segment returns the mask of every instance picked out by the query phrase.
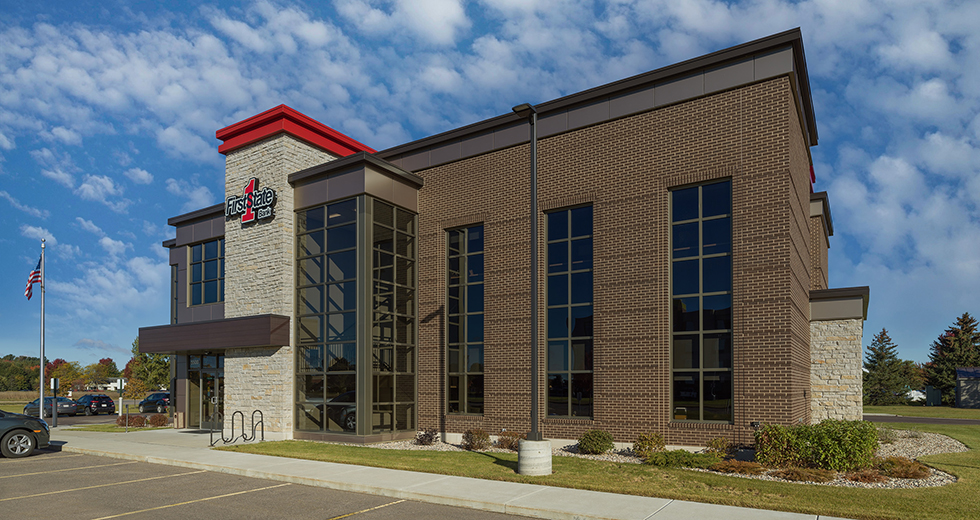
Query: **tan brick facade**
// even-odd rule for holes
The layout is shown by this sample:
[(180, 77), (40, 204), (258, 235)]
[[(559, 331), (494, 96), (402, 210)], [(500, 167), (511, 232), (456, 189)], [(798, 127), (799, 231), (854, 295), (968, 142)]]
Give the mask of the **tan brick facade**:
[[(293, 190), (287, 180), (287, 174), (337, 158), (285, 134), (281, 134), (229, 153), (226, 160), (226, 197), (239, 196), (249, 179), (257, 177), (259, 189), (269, 187), (277, 192), (273, 218), (243, 225), (238, 218), (229, 219), (225, 226), (225, 318), (232, 318), (265, 314), (276, 314), (292, 318), (294, 314), (295, 285), (294, 280), (295, 244)], [(232, 413), (242, 411), (249, 419), (252, 411), (258, 409), (263, 412), (266, 431), (291, 432), (293, 419), (294, 331), (290, 329), (290, 344), (265, 348), (231, 349), (226, 351), (224, 402), (225, 424), (229, 429)]]
[(811, 377), (813, 392), (812, 405), (813, 413), (812, 422), (818, 422), (825, 419), (852, 420), (861, 420), (863, 415), (862, 356), (863, 319), (842, 319), (840, 320), (816, 321), (811, 324), (811, 351), (813, 366)]

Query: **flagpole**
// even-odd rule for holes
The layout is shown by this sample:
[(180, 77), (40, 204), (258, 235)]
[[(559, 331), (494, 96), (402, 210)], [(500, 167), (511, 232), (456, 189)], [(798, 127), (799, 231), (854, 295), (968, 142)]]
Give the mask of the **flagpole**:
[(40, 335), (40, 373), (39, 388), (40, 392), (39, 409), (39, 415), (43, 420), (44, 394), (44, 371), (45, 367), (44, 362), (44, 353), (45, 331), (44, 321), (45, 315), (45, 284), (46, 280), (44, 271), (45, 269), (44, 255), (45, 251), (45, 239), (41, 238), (41, 279), (40, 283), (41, 293)]

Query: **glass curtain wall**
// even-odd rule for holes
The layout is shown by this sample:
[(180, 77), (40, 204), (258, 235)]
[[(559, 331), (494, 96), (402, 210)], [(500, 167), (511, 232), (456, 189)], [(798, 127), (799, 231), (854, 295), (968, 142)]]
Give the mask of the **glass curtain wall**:
[(548, 385), (547, 412), (548, 416), (591, 417), (593, 410), (593, 207), (586, 206), (547, 213), (547, 369)]
[(416, 218), (413, 213), (377, 200), (367, 198), (372, 205), (372, 293), (373, 305), (372, 328), (372, 404), (373, 410), (372, 433), (415, 430), (416, 360), (416, 262), (417, 255)]
[(672, 305), (671, 331), (672, 349), (672, 419), (683, 421), (731, 422), (733, 418), (732, 349), (732, 270), (731, 181), (725, 181), (671, 191), (671, 283)]
[(297, 315), (298, 331), (296, 430), (301, 431), (354, 432), (356, 428), (357, 336), (357, 198), (297, 212)]
[(448, 231), (448, 353), (447, 358), (448, 370), (448, 413), (482, 414), (484, 410), (484, 378), (483, 373), (484, 341), (484, 244), (483, 225)]

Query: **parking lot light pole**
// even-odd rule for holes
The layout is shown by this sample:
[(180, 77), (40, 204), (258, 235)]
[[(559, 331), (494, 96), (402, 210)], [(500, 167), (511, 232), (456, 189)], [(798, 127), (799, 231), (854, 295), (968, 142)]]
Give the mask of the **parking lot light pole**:
[(552, 457), (550, 441), (545, 440), (539, 430), (538, 395), (539, 390), (538, 375), (539, 342), (538, 333), (538, 242), (537, 238), (538, 218), (537, 194), (537, 112), (532, 105), (525, 103), (512, 108), (517, 115), (528, 120), (530, 133), (530, 239), (531, 243), (530, 260), (531, 310), (530, 314), (531, 366), (531, 428), (526, 440), (520, 440), (518, 455), (518, 473), (524, 475), (547, 475), (552, 473)]

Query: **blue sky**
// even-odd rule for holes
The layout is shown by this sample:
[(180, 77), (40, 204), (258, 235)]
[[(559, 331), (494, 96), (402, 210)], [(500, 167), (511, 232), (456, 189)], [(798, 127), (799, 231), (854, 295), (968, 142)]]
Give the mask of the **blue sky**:
[(161, 242), (175, 235), (166, 218), (223, 200), (223, 159), (213, 132), (282, 102), (378, 150), (508, 112), (515, 104), (542, 102), (795, 27), (802, 29), (820, 139), (813, 152), (818, 191), (828, 191), (835, 225), (830, 252), (831, 287), (871, 286), (871, 303), (863, 344), (887, 327), (903, 358), (926, 362), (930, 343), (962, 313), (980, 314), (980, 43), (978, 2), (844, 0), (719, 2), (666, 0), (589, 2), (549, 0), (338, 0), (331, 2), (142, 2), (111, 0), (60, 3), (0, 1), (0, 268), (2, 281), (0, 354), (38, 354), (39, 300), (22, 296), (27, 276), (38, 260), (40, 237), (48, 238), (47, 355), (88, 364), (108, 355), (122, 367), (139, 327), (168, 323), (169, 267)]

